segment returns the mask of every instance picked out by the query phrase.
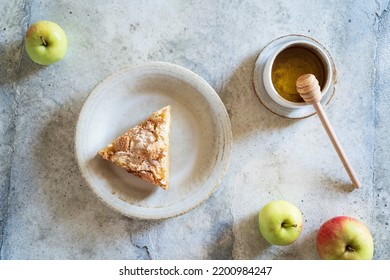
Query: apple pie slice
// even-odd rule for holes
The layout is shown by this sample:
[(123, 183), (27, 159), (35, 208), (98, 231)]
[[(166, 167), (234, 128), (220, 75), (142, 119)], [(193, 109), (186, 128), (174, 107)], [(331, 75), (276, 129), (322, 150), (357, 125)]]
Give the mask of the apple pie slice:
[(116, 139), (110, 144), (98, 152), (101, 157), (123, 168), (129, 172), (153, 184), (161, 187), (166, 190), (168, 189), (169, 165), (169, 148), (170, 126), (170, 106), (166, 106), (150, 115), (145, 121), (132, 128)]

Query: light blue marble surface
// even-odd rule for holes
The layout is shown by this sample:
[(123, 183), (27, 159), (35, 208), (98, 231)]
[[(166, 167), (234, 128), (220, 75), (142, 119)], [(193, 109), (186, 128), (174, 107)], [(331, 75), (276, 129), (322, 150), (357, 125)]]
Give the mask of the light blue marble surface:
[[(97, 1), (44, 1), (19, 0), (0, 2), (0, 62), (0, 259), (318, 259), (315, 247), (315, 234), (321, 224), (335, 215), (349, 215), (364, 221), (372, 232), (375, 242), (375, 259), (388, 259), (390, 246), (389, 229), (390, 200), (389, 189), (389, 88), (390, 43), (388, 1), (302, 1)], [(81, 176), (75, 160), (73, 138), (78, 115), (84, 99), (97, 83), (120, 68), (143, 61), (166, 61), (186, 67), (206, 79), (220, 96), (229, 113), (234, 137), (233, 153), (227, 173), (219, 189), (204, 204), (183, 216), (162, 221), (145, 221), (126, 218), (108, 208), (94, 196)], [(351, 191), (349, 179), (317, 118), (290, 120), (273, 115), (258, 101), (252, 82), (254, 63), (262, 48), (273, 39), (288, 34), (301, 34), (313, 37), (328, 49), (336, 63), (338, 80), (335, 96), (325, 110), (344, 148), (362, 183), (362, 189)], [(295, 244), (285, 247), (269, 246), (257, 230), (257, 214), (263, 205), (274, 199), (288, 199), (302, 210), (305, 222), (303, 233)], [(68, 35), (69, 49), (64, 61), (47, 67), (37, 66), (24, 53), (23, 38), (29, 24), (42, 19), (51, 20), (61, 25)]]

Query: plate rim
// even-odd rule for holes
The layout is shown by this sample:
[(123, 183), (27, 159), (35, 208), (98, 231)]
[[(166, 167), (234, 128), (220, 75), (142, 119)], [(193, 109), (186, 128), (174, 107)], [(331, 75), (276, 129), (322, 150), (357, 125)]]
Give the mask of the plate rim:
[[(226, 108), (220, 97), (207, 81), (199, 75), (188, 69), (182, 66), (168, 62), (160, 61), (147, 61), (120, 68), (99, 81), (90, 91), (85, 98), (79, 112), (74, 137), (74, 151), (78, 167), (83, 178), (88, 186), (97, 197), (101, 201), (107, 206), (125, 216), (138, 219), (155, 220), (160, 220), (179, 216), (189, 212), (205, 202), (217, 189), (220, 185), (226, 173), (230, 160), (233, 143), (233, 139), (230, 118)], [(88, 100), (95, 95), (99, 88), (102, 87), (111, 80), (116, 77), (140, 68), (167, 68), (170, 73), (180, 73), (184, 75), (194, 82), (190, 86), (198, 85), (207, 89), (207, 94), (212, 93), (213, 102), (216, 102), (218, 108), (217, 121), (220, 125), (221, 136), (218, 138), (223, 140), (222, 156), (219, 142), (218, 149), (217, 158), (220, 157), (221, 169), (216, 176), (216, 180), (209, 188), (205, 189), (201, 198), (192, 205), (174, 213), (146, 214), (137, 213), (133, 211), (128, 211), (124, 212), (119, 206), (109, 203), (109, 198), (102, 196), (93, 185), (92, 178), (85, 173), (88, 173), (83, 160), (80, 144), (81, 127), (86, 119), (87, 114), (85, 109)], [(136, 208), (146, 208), (123, 201), (120, 201)], [(211, 173), (213, 173), (216, 167), (214, 164)], [(188, 83), (189, 79), (181, 80)], [(206, 178), (202, 183), (208, 182)], [(160, 209), (158, 207), (149, 209)], [(209, 99), (207, 103), (210, 103)], [(215, 108), (213, 105), (211, 108)]]

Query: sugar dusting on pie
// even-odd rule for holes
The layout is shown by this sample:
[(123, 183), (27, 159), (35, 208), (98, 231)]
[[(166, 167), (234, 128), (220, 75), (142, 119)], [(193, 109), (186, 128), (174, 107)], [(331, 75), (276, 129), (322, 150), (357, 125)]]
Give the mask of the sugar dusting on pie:
[(101, 157), (125, 169), (129, 172), (153, 184), (161, 187), (166, 190), (168, 189), (169, 169), (169, 149), (170, 127), (170, 106), (166, 106), (150, 115), (145, 121), (132, 128), (116, 139), (110, 144), (98, 152)]

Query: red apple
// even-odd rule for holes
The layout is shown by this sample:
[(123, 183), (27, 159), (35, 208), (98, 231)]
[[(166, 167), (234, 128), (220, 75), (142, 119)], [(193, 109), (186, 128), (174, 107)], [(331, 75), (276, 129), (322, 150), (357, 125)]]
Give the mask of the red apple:
[(316, 243), (318, 253), (321, 259), (330, 260), (369, 260), (373, 258), (374, 248), (373, 239), (369, 230), (362, 222), (354, 218), (346, 216), (338, 216), (326, 221), (320, 228), (317, 234)]

